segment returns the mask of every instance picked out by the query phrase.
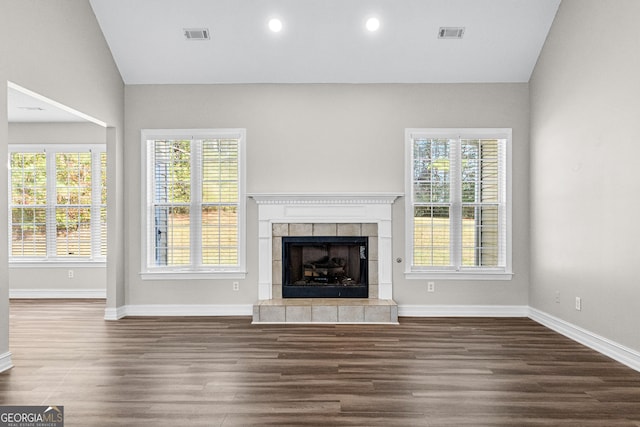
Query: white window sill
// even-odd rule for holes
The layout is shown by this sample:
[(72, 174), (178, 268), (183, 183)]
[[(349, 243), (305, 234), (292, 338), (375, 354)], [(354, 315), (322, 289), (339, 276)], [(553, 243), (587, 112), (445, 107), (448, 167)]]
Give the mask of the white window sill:
[(457, 272), (453, 271), (413, 271), (411, 272), (405, 272), (405, 278), (411, 280), (442, 280), (477, 281), (498, 281), (502, 280), (507, 281), (512, 280), (514, 273), (510, 272), (493, 272), (465, 271), (461, 271)]
[(40, 260), (42, 261), (34, 260), (25, 261), (9, 260), (9, 269), (18, 268), (16, 269), (25, 268), (33, 269), (31, 268), (106, 268), (106, 261), (62, 261)]
[(228, 279), (245, 279), (246, 275), (246, 272), (236, 271), (155, 271), (151, 272), (141, 272), (140, 276), (142, 280), (205, 280)]

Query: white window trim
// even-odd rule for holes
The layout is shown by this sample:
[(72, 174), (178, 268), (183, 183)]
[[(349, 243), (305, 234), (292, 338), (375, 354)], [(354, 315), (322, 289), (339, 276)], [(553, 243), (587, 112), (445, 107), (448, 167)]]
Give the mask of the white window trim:
[[(405, 130), (405, 249), (406, 259), (404, 275), (406, 279), (429, 280), (471, 280), (475, 281), (492, 280), (511, 280), (514, 274), (512, 270), (512, 128), (410, 128)], [(505, 268), (481, 268), (475, 267), (455, 269), (438, 267), (413, 267), (413, 234), (414, 230), (412, 177), (413, 165), (413, 140), (416, 137), (465, 139), (490, 138), (506, 139), (506, 157), (505, 172), (506, 180), (505, 245)]]
[(62, 260), (53, 262), (51, 261), (35, 261), (31, 260), (29, 261), (14, 261), (10, 263), (9, 268), (11, 269), (56, 268), (106, 268), (106, 261), (73, 261), (75, 260), (66, 261)]
[[(10, 236), (8, 244), (10, 268), (49, 268), (53, 266), (62, 268), (81, 267), (99, 267), (106, 266), (106, 256), (97, 255), (90, 258), (84, 257), (60, 256), (30, 257), (11, 257), (11, 238)], [(40, 143), (38, 144), (8, 144), (9, 157), (12, 153), (36, 153), (49, 152), (54, 153), (63, 152), (92, 152), (92, 166), (100, 163), (99, 154), (106, 152), (106, 144), (54, 144)], [(92, 168), (92, 207), (96, 197), (100, 200), (101, 194), (100, 190), (102, 170), (100, 166)], [(11, 198), (12, 192), (11, 171), (8, 166), (8, 225), (9, 236), (12, 235), (11, 224)], [(55, 195), (56, 183), (48, 178), (51, 176), (50, 164), (47, 160), (47, 199), (52, 190)], [(92, 240), (92, 254), (100, 254), (99, 243)], [(98, 224), (94, 223), (93, 217), (96, 213), (92, 211), (92, 233), (94, 227), (99, 227), (99, 212), (98, 215)], [(51, 244), (49, 240), (49, 230), (47, 230), (47, 252)]]
[[(141, 251), (141, 263), (140, 276), (142, 280), (186, 280), (229, 279), (244, 279), (246, 275), (246, 149), (246, 129), (232, 129), (226, 128), (224, 129), (141, 129), (141, 227), (140, 231)], [(238, 145), (238, 172), (239, 176), (238, 197), (238, 266), (232, 267), (209, 268), (196, 270), (182, 267), (158, 267), (150, 265), (149, 258), (152, 243), (148, 241), (147, 228), (150, 220), (149, 211), (150, 176), (147, 169), (148, 163), (148, 152), (147, 141), (157, 139), (179, 139), (177, 138), (194, 139), (238, 138), (240, 141)]]

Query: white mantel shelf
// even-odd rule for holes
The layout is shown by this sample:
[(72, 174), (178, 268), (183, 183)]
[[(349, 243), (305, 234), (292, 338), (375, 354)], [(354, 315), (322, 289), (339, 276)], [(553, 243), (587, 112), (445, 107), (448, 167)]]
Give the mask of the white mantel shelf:
[(403, 193), (254, 193), (247, 196), (251, 198), (258, 204), (391, 204), (399, 197), (403, 196)]
[(248, 195), (258, 204), (259, 262), (259, 300), (272, 300), (272, 225), (278, 223), (375, 223), (378, 227), (378, 278), (379, 298), (391, 300), (393, 295), (392, 280), (392, 206), (396, 199), (404, 195), (403, 193), (254, 193)]

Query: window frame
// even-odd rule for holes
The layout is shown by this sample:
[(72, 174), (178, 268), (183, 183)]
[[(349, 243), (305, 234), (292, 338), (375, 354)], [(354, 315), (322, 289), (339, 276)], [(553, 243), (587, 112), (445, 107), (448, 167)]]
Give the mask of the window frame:
[[(102, 154), (106, 154), (106, 144), (43, 144), (8, 144), (8, 151), (9, 160), (8, 167), (8, 236), (9, 265), (13, 268), (62, 267), (81, 267), (86, 266), (97, 267), (106, 266), (106, 251), (102, 255), (102, 246), (106, 244), (106, 234), (102, 232), (100, 218), (102, 209), (107, 207), (102, 202)], [(49, 217), (55, 216), (57, 193), (57, 180), (56, 157), (57, 153), (91, 153), (91, 202), (90, 206), (91, 256), (68, 256), (56, 254), (55, 231), (50, 229), (49, 224), (56, 220)], [(12, 173), (10, 165), (10, 159), (13, 153), (44, 153), (46, 157), (46, 196), (47, 202), (45, 206), (47, 218), (45, 222), (45, 234), (46, 256), (12, 256), (12, 208), (16, 206), (12, 202)]]
[[(246, 130), (239, 128), (224, 128), (220, 129), (141, 129), (141, 209), (141, 259), (140, 276), (142, 280), (154, 280), (245, 279), (246, 273)], [(218, 267), (210, 266), (195, 268), (188, 266), (159, 266), (152, 263), (150, 258), (154, 248), (148, 227), (153, 224), (152, 213), (152, 187), (154, 183), (153, 172), (150, 167), (148, 140), (169, 140), (182, 139), (186, 140), (227, 139), (238, 139), (238, 248), (238, 264), (234, 266), (222, 266)], [(190, 236), (201, 236), (201, 223), (190, 229)], [(195, 171), (191, 179), (191, 189), (196, 188), (193, 184), (198, 175)], [(197, 196), (191, 203), (199, 203), (200, 196)], [(194, 248), (191, 244), (191, 254), (194, 255)], [(195, 156), (198, 160), (202, 152)]]
[[(470, 280), (511, 280), (513, 276), (512, 265), (512, 128), (406, 128), (405, 133), (405, 252), (406, 256), (405, 271), (405, 279)], [(464, 139), (506, 139), (504, 150), (504, 181), (502, 191), (506, 200), (499, 203), (502, 212), (500, 217), (503, 222), (500, 228), (505, 235), (502, 239), (503, 245), (504, 266), (494, 267), (476, 267), (462, 266), (460, 261), (457, 265), (448, 267), (426, 266), (414, 266), (414, 212), (413, 165), (413, 156), (414, 140), (419, 138), (434, 139), (452, 139), (457, 140), (457, 146), (454, 150), (457, 161), (461, 159), (460, 149), (461, 145), (460, 141)], [(461, 185), (462, 177), (461, 172), (452, 178), (450, 195), (457, 199), (450, 204), (458, 203), (461, 210), (463, 206), (461, 190), (456, 185)], [(449, 230), (454, 233), (462, 233), (461, 228), (455, 224), (451, 224)], [(460, 254), (450, 253), (452, 259), (460, 259)]]

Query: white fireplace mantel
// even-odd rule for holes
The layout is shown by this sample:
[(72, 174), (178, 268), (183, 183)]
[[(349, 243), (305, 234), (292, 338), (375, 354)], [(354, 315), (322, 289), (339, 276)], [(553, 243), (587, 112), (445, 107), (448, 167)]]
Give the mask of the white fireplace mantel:
[(250, 194), (249, 197), (255, 200), (257, 204), (320, 204), (324, 205), (329, 204), (376, 204), (391, 205), (399, 197), (404, 194), (398, 193), (261, 193), (259, 194)]
[(276, 223), (376, 223), (378, 227), (378, 269), (379, 299), (392, 299), (393, 294), (392, 283), (392, 206), (395, 200), (404, 194), (398, 193), (270, 193), (248, 194), (258, 204), (259, 238), (259, 300), (272, 299), (272, 225)]

